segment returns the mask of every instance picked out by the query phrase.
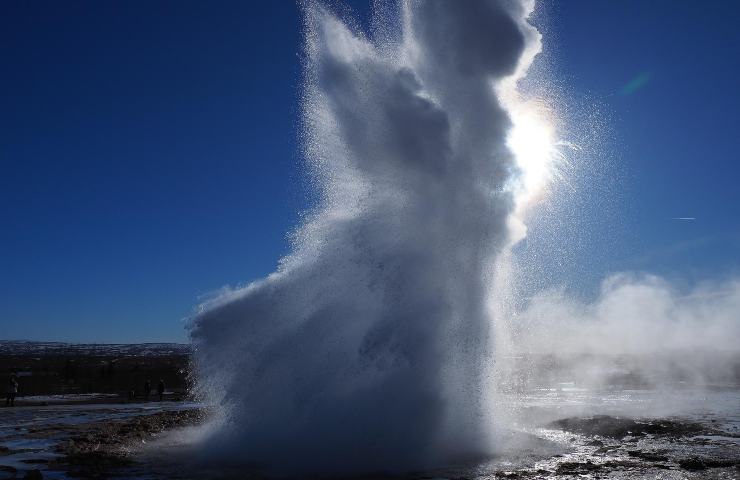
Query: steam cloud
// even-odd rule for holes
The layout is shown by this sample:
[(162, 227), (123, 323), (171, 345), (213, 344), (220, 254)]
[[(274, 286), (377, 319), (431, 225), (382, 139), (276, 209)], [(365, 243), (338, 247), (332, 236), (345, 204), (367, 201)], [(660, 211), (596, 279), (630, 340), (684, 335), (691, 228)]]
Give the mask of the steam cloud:
[[(211, 450), (231, 460), (265, 462), (295, 470), (364, 470), (421, 468), (491, 451), (491, 413), (486, 394), (492, 351), (490, 299), (495, 291), (494, 264), (518, 234), (509, 230), (516, 201), (512, 182), (519, 174), (505, 140), (512, 123), (495, 90), (498, 83), (522, 75), (539, 48), (539, 33), (525, 21), (534, 5), (517, 0), (484, 1), (408, 0), (387, 18), (379, 18), (381, 35), (371, 40), (354, 31), (319, 2), (304, 4), (306, 27), (306, 76), (303, 119), (306, 156), (321, 197), (320, 206), (296, 233), (294, 251), (281, 261), (279, 270), (265, 279), (226, 293), (204, 305), (192, 322), (191, 335), (197, 350), (198, 387), (222, 410), (222, 421), (209, 442)], [(390, 26), (394, 17), (403, 19), (397, 35)]]
[(552, 382), (542, 377), (555, 376), (574, 381), (581, 387), (600, 388), (621, 384), (629, 386), (673, 388), (737, 385), (740, 379), (740, 281), (732, 280), (702, 284), (689, 291), (683, 291), (664, 279), (653, 275), (621, 273), (610, 277), (603, 282), (599, 296), (590, 302), (574, 299), (561, 289), (546, 291), (534, 296), (517, 319), (514, 346), (515, 354), (529, 358), (540, 357), (540, 365), (529, 369), (530, 383), (544, 385)]
[(521, 316), (519, 347), (530, 352), (547, 353), (575, 353), (628, 354), (664, 353), (692, 350), (714, 350), (740, 353), (740, 318), (740, 283), (736, 280), (724, 283), (701, 285), (688, 293), (682, 293), (667, 281), (657, 276), (624, 273), (611, 276), (603, 282), (599, 297), (593, 302), (578, 301), (570, 297), (562, 290), (550, 290), (536, 295)]

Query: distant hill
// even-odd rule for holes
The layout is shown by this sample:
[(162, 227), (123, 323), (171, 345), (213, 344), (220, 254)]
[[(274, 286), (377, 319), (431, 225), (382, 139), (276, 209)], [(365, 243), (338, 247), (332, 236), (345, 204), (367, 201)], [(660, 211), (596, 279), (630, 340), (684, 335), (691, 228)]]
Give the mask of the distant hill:
[(144, 356), (149, 357), (179, 355), (189, 355), (192, 350), (191, 344), (169, 343), (112, 344), (91, 344), (55, 342), (46, 342), (9, 340), (0, 340), (0, 355), (45, 356), (81, 356), (85, 355), (94, 356), (118, 356), (122, 357), (133, 356)]
[(146, 381), (157, 382), (162, 378), (168, 391), (183, 394), (187, 391), (192, 349), (191, 345), (175, 343), (107, 344), (83, 344), (59, 342), (15, 341), (0, 341), (0, 381), (4, 381), (12, 372), (18, 376), (21, 396), (34, 395), (54, 395), (102, 393), (129, 396), (132, 391), (137, 398), (146, 398), (143, 389)]

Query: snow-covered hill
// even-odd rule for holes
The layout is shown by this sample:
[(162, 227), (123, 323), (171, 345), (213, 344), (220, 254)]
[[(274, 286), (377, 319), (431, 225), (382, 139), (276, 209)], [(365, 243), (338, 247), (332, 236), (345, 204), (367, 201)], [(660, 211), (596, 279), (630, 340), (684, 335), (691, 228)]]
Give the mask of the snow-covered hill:
[(0, 355), (15, 355), (50, 356), (67, 355), (114, 356), (162, 356), (188, 354), (191, 352), (191, 345), (187, 344), (171, 343), (112, 344), (81, 344), (57, 342), (13, 341), (0, 340)]

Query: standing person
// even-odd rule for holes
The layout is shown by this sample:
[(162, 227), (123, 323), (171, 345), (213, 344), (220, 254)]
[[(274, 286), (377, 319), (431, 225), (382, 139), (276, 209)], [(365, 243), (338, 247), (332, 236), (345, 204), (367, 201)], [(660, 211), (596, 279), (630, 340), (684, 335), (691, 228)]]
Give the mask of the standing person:
[(147, 379), (144, 384), (144, 396), (146, 401), (150, 400), (149, 399), (151, 389), (151, 385), (150, 380)]
[(9, 379), (6, 392), (7, 393), (6, 400), (6, 407), (10, 407), (14, 406), (15, 398), (18, 392), (18, 386), (19, 386), (17, 378), (15, 374), (12, 374)]
[(157, 387), (157, 391), (159, 396), (159, 401), (162, 401), (165, 389), (164, 379), (160, 379)]

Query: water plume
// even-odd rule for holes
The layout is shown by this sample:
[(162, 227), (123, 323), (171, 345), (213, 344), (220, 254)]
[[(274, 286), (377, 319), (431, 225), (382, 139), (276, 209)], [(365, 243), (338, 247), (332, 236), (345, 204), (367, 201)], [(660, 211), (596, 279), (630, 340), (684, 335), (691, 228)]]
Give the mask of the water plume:
[(235, 461), (254, 461), (295, 471), (403, 470), (433, 466), (492, 452), (491, 428), (493, 413), (489, 400), (496, 287), (507, 280), (498, 276), (496, 263), (524, 232), (516, 218), (522, 173), (507, 141), (513, 123), (501, 95), (503, 85), (522, 76), (539, 49), (539, 33), (526, 22), (534, 4), (516, 0), (449, 1), (445, 0), (408, 1), (379, 8), (377, 34), (372, 40), (346, 23), (320, 2), (303, 3), (306, 36), (303, 111), (304, 154), (321, 201), (294, 234), (294, 248), (274, 273), (245, 287), (227, 291), (201, 306), (190, 327), (195, 348), (198, 390), (219, 408), (221, 420), (209, 441), (211, 454)]

